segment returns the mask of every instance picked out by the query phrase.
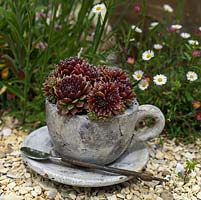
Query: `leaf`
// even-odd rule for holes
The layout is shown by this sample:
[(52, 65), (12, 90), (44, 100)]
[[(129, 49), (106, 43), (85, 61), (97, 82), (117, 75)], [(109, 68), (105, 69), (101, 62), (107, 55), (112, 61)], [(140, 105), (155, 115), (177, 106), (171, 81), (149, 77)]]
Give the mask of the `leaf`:
[(0, 87), (6, 86), (9, 91), (13, 93), (23, 101), (25, 100), (22, 90), (17, 86), (16, 87), (11, 85), (8, 83), (0, 81)]
[(191, 56), (186, 52), (184, 52), (184, 58), (188, 58), (187, 59), (189, 62), (191, 60)]
[(5, 54), (1, 56), (1, 60), (2, 58), (5, 62), (6, 66), (7, 66), (12, 70), (14, 74), (17, 74), (17, 70), (13, 62), (12, 58), (8, 55)]

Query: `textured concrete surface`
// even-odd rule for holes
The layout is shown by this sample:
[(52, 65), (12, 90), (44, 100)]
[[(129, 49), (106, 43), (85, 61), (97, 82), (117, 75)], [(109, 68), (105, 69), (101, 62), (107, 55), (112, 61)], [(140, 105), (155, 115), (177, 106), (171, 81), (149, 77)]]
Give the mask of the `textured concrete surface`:
[[(46, 111), (47, 125), (52, 142), (56, 151), (63, 157), (68, 157), (86, 161), (99, 164), (107, 164), (112, 162), (116, 160), (119, 156), (123, 154), (131, 142), (132, 140), (139, 141), (145, 141), (156, 136), (160, 134), (164, 127), (165, 121), (164, 117), (160, 110), (154, 106), (150, 105), (139, 106), (136, 100), (132, 107), (126, 110), (124, 114), (114, 117), (106, 121), (102, 122), (90, 121), (87, 115), (77, 115), (69, 119), (64, 116), (60, 116), (57, 112), (56, 106), (46, 101)], [(134, 131), (136, 123), (142, 119), (147, 117), (151, 117), (155, 119), (155, 126), (143, 131), (142, 130)]]
[[(35, 171), (41, 175), (55, 181), (69, 185), (79, 186), (86, 187), (96, 187), (112, 185), (126, 181), (132, 178), (132, 177), (121, 176), (101, 171), (89, 170), (72, 166), (64, 166), (57, 164), (49, 162), (34, 161), (22, 155), (23, 159), (28, 166)], [(148, 150), (145, 144), (141, 143), (136, 143), (138, 144), (131, 143), (127, 151), (116, 161), (109, 166), (125, 169), (139, 171), (143, 169), (147, 162), (149, 157)], [(45, 152), (49, 152), (53, 148), (50, 137), (48, 131), (47, 126), (45, 126), (36, 130), (26, 137), (25, 141), (23, 145), (37, 149)]]

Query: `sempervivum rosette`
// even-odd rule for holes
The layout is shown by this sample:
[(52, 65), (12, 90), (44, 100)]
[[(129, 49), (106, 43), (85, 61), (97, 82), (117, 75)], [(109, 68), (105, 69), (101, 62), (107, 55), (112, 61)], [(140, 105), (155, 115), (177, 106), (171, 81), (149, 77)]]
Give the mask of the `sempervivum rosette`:
[(77, 113), (80, 113), (84, 111), (88, 108), (87, 101), (87, 99), (86, 99), (91, 87), (90, 83), (86, 80), (86, 78), (81, 75), (77, 75), (73, 74), (71, 75), (66, 77), (61, 80), (57, 85), (56, 91), (57, 101), (57, 106), (59, 114), (64, 115), (71, 117)]
[(135, 95), (132, 89), (132, 85), (127, 74), (121, 69), (114, 67), (105, 66), (97, 67), (88, 63), (85, 59), (77, 57), (71, 57), (61, 61), (56, 67), (54, 71), (50, 73), (43, 85), (43, 91), (47, 99), (51, 103), (56, 104), (58, 111), (59, 115), (65, 115), (70, 118), (76, 114), (88, 114), (91, 119), (104, 119), (112, 117), (120, 114), (124, 112), (132, 103), (135, 97)]
[(55, 92), (56, 86), (59, 80), (57, 77), (55, 77), (53, 73), (50, 73), (50, 74), (43, 84), (43, 88), (42, 89), (44, 93), (44, 94), (51, 103), (56, 103), (56, 99), (57, 100)]
[(133, 101), (135, 97), (135, 95), (133, 91), (131, 85), (130, 87), (130, 82), (126, 83), (118, 82), (117, 83), (119, 87), (119, 93), (123, 103), (125, 104), (123, 105), (129, 106)]
[(99, 73), (96, 67), (93, 66), (89, 64), (86, 63), (81, 65), (76, 65), (74, 68), (74, 69), (73, 73), (77, 74), (81, 74), (86, 77), (86, 79), (92, 83), (95, 83), (93, 82), (97, 81), (98, 77), (99, 77)]
[(71, 74), (73, 72), (74, 68), (82, 65), (88, 65), (87, 61), (85, 59), (76, 57), (70, 57), (70, 58), (60, 61), (61, 62), (57, 65), (55, 70), (54, 71), (54, 75), (57, 77), (63, 78), (64, 77)]
[(98, 66), (98, 70), (100, 74), (100, 75), (104, 81), (112, 82), (116, 81), (121, 82), (126, 82), (128, 81), (128, 77), (126, 73), (122, 70), (118, 68), (114, 67), (104, 66), (100, 66), (99, 68)]
[(109, 67), (103, 66), (104, 67), (99, 67), (98, 69), (101, 77), (104, 82), (116, 82), (119, 88), (119, 94), (123, 103), (126, 105), (129, 105), (134, 100), (135, 96), (135, 95), (132, 89), (132, 85), (130, 81), (128, 76), (127, 75), (122, 69)]
[(107, 82), (96, 82), (91, 92), (89, 93), (88, 98), (89, 109), (91, 113), (95, 116), (100, 119), (103, 118), (108, 118), (119, 114), (123, 112), (123, 106), (121, 101), (121, 97), (119, 95), (119, 89), (118, 85), (114, 82), (109, 83)]

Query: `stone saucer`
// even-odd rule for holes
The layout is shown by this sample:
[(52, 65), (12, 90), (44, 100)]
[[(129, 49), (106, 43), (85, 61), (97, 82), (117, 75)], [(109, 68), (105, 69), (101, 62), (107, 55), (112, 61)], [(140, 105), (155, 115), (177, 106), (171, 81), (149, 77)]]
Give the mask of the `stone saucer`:
[[(41, 162), (30, 159), (22, 155), (24, 162), (33, 170), (44, 177), (64, 184), (83, 187), (96, 187), (107, 186), (117, 184), (128, 180), (132, 178), (132, 177), (123, 176), (101, 171), (91, 170), (76, 167), (71, 165), (67, 166), (49, 162)], [(113, 163), (108, 166), (110, 166), (124, 169), (131, 170), (139, 171), (143, 169), (147, 162), (149, 158), (149, 154), (147, 146), (143, 143), (134, 143), (136, 144), (131, 143), (131, 144), (127, 151), (118, 159)], [(34, 131), (27, 136), (24, 141), (23, 146), (31, 147), (49, 153), (53, 148), (48, 131), (47, 126), (44, 126)]]

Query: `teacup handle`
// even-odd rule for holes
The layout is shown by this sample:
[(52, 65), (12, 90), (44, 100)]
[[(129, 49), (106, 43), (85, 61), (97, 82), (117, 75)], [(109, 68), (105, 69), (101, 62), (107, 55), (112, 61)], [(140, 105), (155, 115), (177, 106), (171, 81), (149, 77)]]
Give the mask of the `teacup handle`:
[(155, 106), (151, 105), (140, 105), (138, 111), (138, 115), (136, 124), (140, 121), (148, 117), (150, 117), (154, 119), (155, 121), (155, 123), (153, 127), (148, 128), (145, 130), (135, 130), (134, 134), (134, 138), (132, 138), (136, 141), (145, 141), (149, 139), (153, 138), (159, 135), (162, 131), (165, 125), (165, 118), (163, 114), (160, 109)]

